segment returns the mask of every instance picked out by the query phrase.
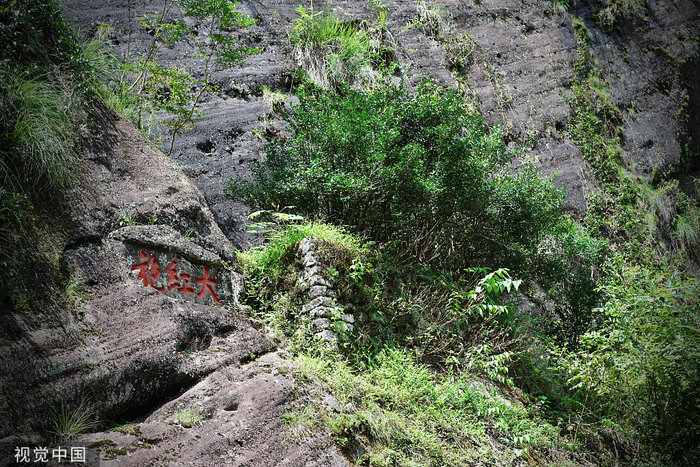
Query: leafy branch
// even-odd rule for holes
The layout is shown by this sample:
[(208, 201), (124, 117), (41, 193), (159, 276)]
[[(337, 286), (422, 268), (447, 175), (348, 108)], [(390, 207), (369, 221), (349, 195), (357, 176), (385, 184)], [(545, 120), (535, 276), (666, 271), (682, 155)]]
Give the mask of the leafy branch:
[[(125, 74), (131, 72), (136, 73), (136, 78), (123, 92), (136, 94), (148, 97), (156, 109), (165, 111), (173, 116), (170, 120), (160, 120), (167, 127), (171, 136), (168, 154), (172, 153), (176, 137), (204, 116), (197, 108), (202, 96), (206, 90), (211, 89), (211, 82), (213, 73), (229, 67), (234, 67), (243, 64), (247, 55), (261, 51), (239, 44), (235, 31), (250, 28), (256, 20), (237, 11), (238, 2), (232, 3), (225, 0), (174, 0), (180, 7), (185, 17), (189, 17), (204, 23), (204, 39), (196, 43), (197, 51), (191, 55), (204, 61), (203, 79), (199, 80), (190, 75), (182, 68), (161, 66), (157, 61), (156, 57), (162, 45), (171, 47), (193, 32), (193, 28), (183, 23), (174, 23), (166, 21), (173, 4), (173, 0), (165, 0), (161, 11), (141, 17), (141, 25), (153, 34), (153, 40), (145, 58), (140, 59), (136, 65), (124, 65)], [(199, 89), (192, 96), (191, 89)], [(124, 89), (122, 76), (120, 89)]]

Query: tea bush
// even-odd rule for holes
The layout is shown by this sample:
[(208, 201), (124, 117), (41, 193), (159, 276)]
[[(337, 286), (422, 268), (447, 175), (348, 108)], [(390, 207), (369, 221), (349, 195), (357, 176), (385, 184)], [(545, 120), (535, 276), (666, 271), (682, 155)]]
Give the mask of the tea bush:
[(550, 182), (540, 177), (532, 164), (525, 161), (517, 171), (508, 165), (516, 154), (503, 145), (500, 128), (488, 128), (481, 117), (466, 112), (457, 93), (424, 81), (413, 95), (401, 86), (386, 86), (368, 94), (347, 89), (340, 94), (305, 89), (300, 94), (300, 105), (292, 109), (287, 117), (292, 133), (286, 141), (270, 144), (265, 162), (255, 166), (252, 181), (231, 181), (227, 193), (261, 209), (272, 209), (276, 206), (294, 205), (300, 214), (332, 223), (347, 225), (353, 231), (390, 246), (401, 256), (436, 266), (445, 271), (456, 272), (475, 264), (514, 267), (523, 266), (536, 251), (538, 243), (561, 221), (563, 193), (552, 188)]

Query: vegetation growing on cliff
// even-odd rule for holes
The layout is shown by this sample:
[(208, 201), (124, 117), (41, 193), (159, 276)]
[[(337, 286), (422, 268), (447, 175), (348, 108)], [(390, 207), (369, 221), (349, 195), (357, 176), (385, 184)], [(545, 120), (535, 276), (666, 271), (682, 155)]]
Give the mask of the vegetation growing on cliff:
[(27, 315), (30, 322), (36, 317), (32, 312), (46, 307), (62, 301), (58, 254), (61, 250), (63, 220), (61, 214), (63, 194), (71, 185), (77, 166), (77, 146), (81, 137), (89, 128), (91, 120), (86, 107), (110, 72), (104, 65), (104, 57), (95, 43), (82, 43), (73, 29), (63, 21), (59, 6), (52, 0), (12, 1), (0, 6), (0, 47), (4, 51), (0, 63), (0, 265), (11, 269), (1, 296), (1, 306)]
[[(576, 220), (562, 214), (562, 195), (527, 162), (526, 153), (506, 149), (500, 129), (487, 127), (480, 116), (468, 112), (458, 94), (426, 82), (412, 94), (402, 87), (378, 86), (371, 92), (357, 92), (338, 85), (349, 76), (337, 71), (332, 92), (305, 85), (299, 94), (300, 104), (287, 114), (292, 134), (268, 147), (267, 161), (257, 167), (252, 181), (230, 185), (228, 193), (264, 210), (286, 209), (331, 223), (294, 226), (274, 233), (267, 246), (243, 255), (249, 282), (247, 299), (263, 322), (296, 352), (302, 371), (320, 377), (344, 405), (324, 420), (346, 451), (362, 441), (369, 465), (458, 465), (478, 457), (496, 465), (517, 461), (565, 465), (564, 450), (583, 458), (592, 439), (600, 444), (604, 462), (640, 465), (691, 465), (698, 462), (700, 353), (699, 288), (692, 269), (700, 250), (700, 208), (672, 179), (661, 174), (655, 184), (642, 183), (627, 172), (621, 162), (617, 127), (620, 112), (607, 96), (600, 72), (588, 51), (585, 21), (574, 19), (579, 51), (570, 102), (574, 111), (566, 132), (581, 150), (601, 189), (590, 195), (588, 215)], [(75, 115), (81, 115), (83, 100), (100, 93), (101, 56), (94, 44), (83, 44), (58, 18), (55, 2), (35, 0), (3, 7), (0, 38), (12, 51), (0, 64), (0, 261), (5, 261), (27, 213), (42, 201), (43, 187), (59, 192), (66, 187), (74, 157)], [(326, 354), (297, 315), (295, 244), (307, 235), (323, 238), (322, 252), (335, 261), (331, 279), (345, 302), (353, 304), (363, 318), (353, 333), (340, 331), (340, 354)], [(341, 68), (350, 62), (364, 68), (379, 57), (364, 28), (301, 8), (296, 43), (325, 47), (323, 59)], [(428, 34), (441, 35), (448, 29), (449, 14), (421, 2), (419, 24)], [(450, 64), (465, 67), (473, 43), (466, 37)], [(9, 299), (14, 310), (29, 314), (32, 297), (18, 294)], [(499, 391), (514, 392), (525, 407), (487, 390), (486, 379)], [(606, 2), (614, 15), (635, 2)], [(156, 97), (164, 82), (152, 78), (149, 88)], [(320, 38), (316, 26), (333, 29), (330, 37)], [(192, 106), (175, 108), (192, 121)]]
[(380, 2), (369, 2), (377, 13), (377, 23), (345, 21), (331, 10), (316, 12), (312, 8), (306, 8), (300, 5), (297, 9), (299, 16), (289, 31), (289, 38), (293, 47), (296, 60), (319, 86), (334, 88), (353, 83), (366, 87), (370, 87), (384, 76), (393, 72), (399, 67), (393, 61), (393, 49), (385, 44), (387, 33), (386, 24), (388, 7)]
[[(483, 377), (512, 389), (509, 365), (511, 346), (507, 323), (514, 318), (513, 308), (500, 299), (515, 292), (521, 284), (504, 271), (473, 270), (470, 279), (457, 280), (420, 267), (401, 265), (393, 254), (380, 252), (371, 244), (364, 244), (338, 227), (325, 224), (297, 224), (281, 229), (272, 235), (268, 245), (241, 254), (249, 285), (247, 300), (255, 308), (267, 331), (296, 354), (301, 375), (318, 379), (338, 398), (340, 409), (332, 412), (319, 403), (314, 409), (285, 415), (295, 438), (311, 427), (327, 426), (336, 437), (340, 449), (359, 465), (456, 465), (470, 465), (477, 460), (489, 466), (537, 460), (545, 465), (578, 465), (568, 457), (574, 447), (570, 438), (560, 436), (556, 427), (543, 418), (541, 404), (526, 404), (517, 390), (506, 397)], [(317, 251), (332, 267), (331, 280), (339, 294), (339, 303), (352, 304), (357, 328), (350, 334), (339, 327), (340, 352), (326, 349), (314, 336), (307, 318), (298, 308), (302, 291), (295, 287), (300, 275), (295, 252), (300, 240), (310, 236), (321, 240)]]
[[(697, 436), (697, 357), (699, 348), (697, 286), (679, 262), (664, 261), (655, 254), (663, 237), (650, 228), (660, 218), (646, 219), (638, 207), (668, 193), (684, 200), (671, 184), (655, 188), (628, 179), (619, 165), (615, 136), (607, 134), (615, 111), (595, 84), (595, 67), (588, 67), (583, 56), (572, 102), (575, 112), (570, 131), (605, 188), (591, 198), (592, 210), (579, 222), (561, 214), (561, 195), (526, 162), (513, 171), (508, 164), (514, 155), (505, 149), (498, 129), (487, 129), (479, 118), (469, 114), (456, 94), (425, 83), (413, 94), (391, 86), (364, 93), (346, 90), (336, 93), (302, 88), (299, 105), (285, 115), (291, 126), (288, 139), (270, 144), (266, 161), (255, 169), (253, 180), (230, 185), (229, 193), (263, 209), (289, 206), (308, 217), (342, 225), (376, 242), (373, 253), (341, 253), (342, 247), (330, 247), (341, 295), (369, 318), (357, 332), (340, 338), (351, 366), (378, 365), (386, 349), (412, 349), (416, 359), (441, 369), (486, 376), (503, 384), (514, 381), (541, 403), (544, 415), (566, 427), (572, 445), (591, 437), (613, 446), (607, 454), (633, 464), (644, 458), (674, 466), (693, 462)], [(267, 318), (267, 323), (304, 351), (315, 346), (311, 335), (286, 324), (295, 314), (294, 272), (291, 243), (277, 265), (280, 280), (272, 282), (252, 271), (250, 303)], [(483, 267), (505, 267), (525, 282), (526, 297), (549, 308), (516, 313), (502, 302), (492, 301), (502, 312), (475, 317), (472, 289)], [(339, 437), (364, 436), (363, 421), (354, 418), (350, 428), (338, 428)], [(607, 224), (624, 219), (624, 234), (605, 235)], [(290, 234), (281, 232), (270, 244), (274, 246)], [(363, 270), (360, 281), (353, 273), (358, 264)], [(696, 208), (690, 201), (684, 209), (691, 214)], [(614, 212), (600, 211), (603, 202)]]

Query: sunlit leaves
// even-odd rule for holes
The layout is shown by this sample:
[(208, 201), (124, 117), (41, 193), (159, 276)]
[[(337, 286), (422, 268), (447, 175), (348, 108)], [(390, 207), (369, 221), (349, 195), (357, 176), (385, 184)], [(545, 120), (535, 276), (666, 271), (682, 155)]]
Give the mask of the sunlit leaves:
[(267, 161), (254, 169), (254, 183), (240, 181), (229, 187), (229, 195), (244, 198), (249, 204), (268, 209), (273, 204), (292, 203), (307, 217), (348, 225), (377, 241), (392, 242), (405, 256), (439, 265), (451, 271), (460, 271), (476, 258), (487, 264), (513, 266), (526, 258), (527, 253), (561, 216), (561, 195), (527, 163), (518, 173), (504, 165), (513, 155), (504, 147), (499, 128), (489, 129), (480, 117), (466, 112), (457, 93), (424, 81), (413, 95), (403, 87), (385, 86), (368, 93), (346, 90), (341, 94), (310, 92), (300, 94), (300, 103), (287, 117), (292, 132), (286, 142), (269, 146)]
[(598, 330), (586, 333), (581, 339), (581, 350), (568, 356), (563, 366), (570, 375), (569, 382), (572, 388), (589, 390), (600, 398), (596, 402), (604, 411), (616, 414), (627, 429), (635, 429), (636, 435), (646, 441), (652, 441), (679, 459), (688, 455), (691, 439), (698, 439), (700, 429), (696, 422), (700, 413), (700, 391), (697, 383), (700, 377), (700, 285), (696, 279), (682, 279), (653, 273), (640, 267), (621, 267), (610, 270), (609, 283), (603, 287), (608, 298), (603, 309), (606, 317), (605, 325)]

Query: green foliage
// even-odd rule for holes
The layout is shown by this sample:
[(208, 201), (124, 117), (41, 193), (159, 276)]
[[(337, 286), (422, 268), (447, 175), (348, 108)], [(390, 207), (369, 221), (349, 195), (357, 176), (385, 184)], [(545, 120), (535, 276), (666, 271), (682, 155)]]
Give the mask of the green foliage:
[(582, 338), (582, 349), (568, 357), (565, 366), (570, 375), (569, 383), (575, 388), (587, 389), (594, 398), (593, 402), (605, 416), (612, 416), (631, 439), (643, 442), (646, 447), (652, 446), (669, 465), (692, 465), (698, 462), (700, 431), (700, 391), (697, 384), (700, 373), (700, 286), (696, 280), (656, 274), (640, 267), (631, 267), (613, 263), (604, 288), (607, 299), (604, 309), (607, 324), (602, 330), (586, 333)]
[(63, 21), (58, 4), (53, 0), (30, 0), (22, 3), (13, 0), (1, 7), (0, 48), (5, 51), (0, 62), (0, 173), (2, 185), (17, 193), (34, 194), (46, 190), (53, 196), (65, 187), (76, 155), (74, 151), (79, 105), (86, 95), (93, 93), (98, 82), (109, 75), (109, 67), (94, 43), (80, 43), (76, 32)]
[(55, 0), (10, 0), (3, 3), (0, 7), (1, 20), (0, 37), (3, 53), (1, 61), (3, 68), (11, 70), (31, 64), (44, 69), (52, 65), (62, 65), (69, 64), (75, 71), (79, 69), (78, 63), (73, 63), (72, 57), (76, 56), (78, 52), (78, 44), (77, 35), (72, 27), (63, 21), (60, 6)]
[[(700, 344), (698, 332), (698, 285), (683, 272), (696, 256), (699, 212), (696, 202), (681, 192), (677, 180), (663, 180), (668, 174), (655, 174), (652, 184), (644, 183), (624, 169), (619, 144), (621, 113), (610, 100), (606, 82), (588, 46), (588, 32), (582, 19), (573, 18), (579, 53), (573, 65), (577, 76), (573, 84), (570, 103), (574, 112), (568, 130), (601, 184), (601, 190), (589, 194), (589, 208), (577, 235), (578, 251), (588, 251), (592, 254), (582, 256), (578, 267), (561, 269), (544, 261), (540, 267), (551, 274), (569, 271), (558, 283), (566, 286), (553, 294), (573, 295), (585, 307), (554, 308), (562, 320), (551, 324), (569, 345), (563, 348), (552, 345), (542, 333), (518, 357), (519, 370), (515, 381), (525, 386), (532, 394), (547, 397), (549, 416), (567, 420), (574, 436), (594, 436), (593, 429), (613, 441), (622, 457), (648, 460), (654, 465), (690, 465), (697, 463), (698, 413), (698, 393), (693, 382), (698, 380), (697, 354)], [(607, 248), (611, 255), (604, 268), (596, 268), (599, 261), (586, 259), (599, 257), (605, 245), (595, 237), (608, 239)], [(589, 276), (598, 277), (604, 285), (596, 293)], [(605, 300), (605, 307), (594, 309), (599, 300)], [(559, 234), (559, 243), (568, 236)]]
[(682, 193), (678, 193), (678, 213), (675, 222), (675, 235), (688, 254), (690, 258), (700, 259), (700, 209), (694, 201)]
[(366, 247), (355, 237), (348, 234), (341, 228), (326, 224), (313, 223), (309, 224), (292, 225), (276, 231), (269, 236), (266, 243), (259, 247), (252, 248), (244, 252), (239, 253), (239, 258), (247, 271), (254, 275), (268, 278), (272, 282), (289, 263), (291, 257), (295, 254), (292, 247), (304, 238), (312, 237), (339, 244), (343, 247), (355, 252), (360, 256), (366, 251)]
[(266, 86), (263, 85), (261, 89), (263, 96), (263, 100), (269, 105), (271, 110), (278, 113), (282, 113), (284, 110), (284, 103), (287, 98), (284, 94), (272, 90)]
[(62, 189), (67, 183), (71, 165), (75, 158), (74, 143), (72, 134), (73, 126), (69, 115), (65, 110), (70, 107), (70, 97), (67, 92), (45, 76), (27, 80), (17, 73), (0, 73), (0, 125), (3, 129), (3, 138), (7, 140), (0, 159), (1, 172), (4, 176), (3, 185), (27, 189), (33, 189), (47, 186), (53, 189)]
[(292, 109), (288, 116), (291, 134), (285, 143), (270, 144), (266, 161), (255, 167), (253, 181), (232, 182), (227, 191), (230, 196), (237, 197), (256, 207), (271, 209), (276, 205), (293, 204), (301, 214), (333, 223), (349, 225), (356, 232), (368, 235), (372, 240), (388, 243), (402, 255), (458, 273), (478, 258), (482, 263), (512, 265), (524, 263), (547, 232), (558, 222), (563, 195), (539, 176), (532, 165), (525, 163), (519, 171), (512, 170), (506, 164), (513, 156), (503, 145), (499, 128), (488, 130), (481, 117), (469, 114), (462, 108), (459, 94), (424, 82), (413, 96), (401, 87), (386, 86), (367, 94), (348, 90), (343, 95), (309, 92), (300, 94), (300, 105)]
[(456, 73), (463, 74), (467, 72), (469, 67), (474, 60), (473, 54), (477, 50), (478, 44), (470, 34), (466, 33), (461, 34), (451, 37), (445, 39), (445, 57), (448, 65), (451, 70)]
[(557, 434), (556, 429), (519, 405), (513, 404), (467, 376), (454, 375), (438, 376), (418, 363), (407, 352), (385, 348), (370, 361), (358, 368), (353, 368), (345, 359), (302, 356), (296, 357), (302, 373), (319, 378), (332, 392), (340, 403), (341, 412), (327, 414), (327, 423), (342, 449), (362, 444), (366, 451), (357, 462), (369, 465), (404, 466), (456, 466), (480, 464), (489, 465), (508, 465), (517, 457), (526, 454), (523, 448), (532, 450), (547, 449), (550, 461), (544, 465), (565, 465), (563, 454), (565, 443)]
[[(211, 78), (213, 72), (243, 64), (246, 56), (260, 50), (239, 44), (237, 31), (250, 28), (256, 20), (237, 11), (238, 3), (225, 0), (164, 0), (162, 11), (140, 17), (141, 25), (153, 34), (153, 40), (145, 57), (140, 57), (134, 65), (127, 62), (132, 58), (127, 56), (123, 76), (114, 92), (120, 107), (137, 106), (136, 123), (141, 128), (142, 113), (157, 110), (164, 110), (171, 117), (159, 121), (167, 127), (171, 137), (169, 153), (173, 151), (174, 139), (204, 116), (197, 108), (203, 93), (211, 88)], [(165, 21), (174, 3), (179, 6), (184, 16), (204, 24), (201, 32), (206, 39), (194, 42), (198, 50), (192, 55), (204, 61), (203, 79), (196, 79), (183, 69), (172, 66), (166, 67), (159, 64), (157, 58), (161, 46), (171, 47), (193, 33), (193, 27), (183, 23), (173, 23)]]
[(566, 13), (569, 7), (569, 0), (549, 0), (547, 7), (542, 11), (546, 14), (551, 15), (561, 15)]
[(25, 194), (18, 194), (3, 188), (0, 191), (0, 240), (6, 235), (11, 235), (13, 231), (19, 230), (22, 226), (23, 220), (23, 215), (31, 211), (32, 207)]
[(347, 22), (336, 16), (332, 10), (317, 13), (311, 8), (300, 6), (296, 9), (301, 17), (294, 20), (294, 25), (289, 33), (290, 42), (294, 45), (296, 58), (317, 84), (324, 87), (336, 88), (343, 84), (356, 82), (365, 86), (373, 84), (381, 75), (394, 70), (391, 60), (393, 53), (392, 49), (383, 45), (386, 22), (387, 8), (377, 7), (379, 26), (371, 26), (365, 22)]
[(186, 408), (178, 407), (176, 412), (173, 417), (174, 423), (180, 425), (185, 428), (190, 428), (195, 426), (203, 420), (203, 416), (198, 408)]
[(273, 212), (265, 210), (257, 211), (249, 215), (249, 217), (253, 222), (245, 225), (248, 227), (261, 230), (249, 230), (248, 233), (268, 233), (280, 228), (283, 225), (303, 220), (304, 218), (298, 215), (280, 212)]
[(300, 6), (296, 9), (300, 17), (294, 20), (294, 25), (290, 33), (290, 39), (292, 43), (299, 43), (320, 46), (324, 46), (330, 43), (337, 43), (339, 53), (345, 58), (353, 57), (355, 51), (353, 45), (367, 41), (367, 36), (359, 31), (356, 26), (344, 22), (331, 11), (315, 13), (312, 8), (307, 8)]
[(545, 288), (546, 296), (554, 300), (553, 314), (540, 316), (536, 325), (537, 329), (546, 330), (549, 335), (556, 337), (559, 342), (566, 342), (575, 347), (580, 334), (587, 331), (594, 317), (593, 309), (602, 297), (597, 290), (597, 269), (605, 256), (608, 244), (606, 240), (593, 236), (589, 229), (570, 219), (564, 219), (557, 226), (556, 231), (548, 235), (539, 245), (540, 250), (532, 265), (536, 277), (540, 278), (539, 284)]
[(229, 68), (243, 64), (247, 55), (257, 52), (259, 50), (240, 45), (235, 31), (249, 28), (257, 21), (236, 10), (240, 3), (224, 0), (181, 0), (180, 3), (184, 16), (208, 22), (207, 41), (198, 44), (198, 56), (205, 60), (207, 69), (212, 58), (218, 67)]
[(573, 96), (571, 104), (575, 111), (572, 121), (571, 133), (575, 141), (582, 151), (586, 159), (592, 166), (600, 180), (606, 183), (612, 183), (618, 180), (617, 168), (621, 160), (621, 153), (618, 146), (619, 140), (614, 124), (618, 121), (619, 111), (609, 100), (606, 95), (600, 92), (595, 86), (597, 80), (596, 76), (601, 71), (593, 68), (585, 78), (576, 80), (572, 86)]
[(192, 129), (193, 125), (205, 115), (196, 109), (195, 96), (191, 92), (192, 88), (197, 84), (197, 80), (180, 68), (162, 66), (154, 62), (143, 65), (147, 68), (150, 79), (145, 82), (142, 91), (151, 101), (156, 109), (162, 110), (176, 117), (172, 118), (159, 120), (169, 131), (173, 135), (180, 136), (182, 131)]
[(308, 436), (312, 433), (312, 429), (316, 427), (316, 422), (315, 418), (316, 412), (314, 406), (310, 404), (303, 406), (303, 409), (295, 409), (282, 415), (282, 418), (287, 426), (289, 437), (293, 443), (300, 443)]
[[(34, 249), (40, 229), (35, 229), (35, 225), (46, 212), (40, 210), (49, 207), (54, 212), (60, 205), (63, 191), (69, 186), (77, 157), (76, 149), (81, 125), (85, 118), (84, 104), (95, 96), (100, 81), (111, 75), (105, 57), (93, 42), (81, 43), (75, 31), (63, 21), (58, 3), (53, 0), (31, 0), (19, 2), (11, 0), (0, 5), (0, 50), (4, 51), (0, 59), (0, 260), (17, 265), (20, 250)], [(23, 296), (25, 291), (14, 290), (10, 283), (8, 295)]]
[[(416, 349), (416, 355), (423, 361), (440, 362), (456, 368), (468, 369), (474, 373), (483, 374), (504, 384), (509, 382), (507, 365), (502, 364), (510, 358), (507, 349), (507, 330), (500, 326), (513, 309), (497, 301), (499, 295), (518, 291), (521, 281), (511, 279), (507, 270), (500, 269), (489, 273), (482, 269), (476, 269), (475, 274), (486, 274), (474, 282), (466, 280), (451, 281), (447, 276), (439, 277), (439, 282), (430, 286), (419, 285), (412, 291), (404, 287), (400, 296), (394, 299), (389, 311), (397, 316), (390, 319), (396, 324), (387, 330), (397, 333), (405, 333)], [(408, 317), (407, 331), (402, 326)], [(402, 311), (409, 311), (408, 316), (402, 317)], [(403, 340), (395, 337), (396, 343)]]

